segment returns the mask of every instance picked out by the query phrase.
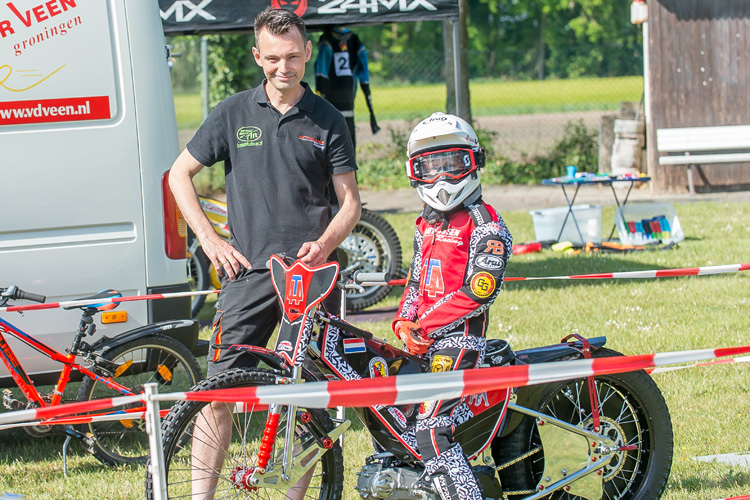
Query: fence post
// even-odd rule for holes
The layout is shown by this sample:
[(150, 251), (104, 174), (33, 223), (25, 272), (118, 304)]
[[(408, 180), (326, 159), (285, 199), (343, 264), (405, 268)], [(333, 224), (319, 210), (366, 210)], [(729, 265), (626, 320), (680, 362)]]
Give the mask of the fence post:
[(153, 500), (167, 500), (164, 459), (162, 443), (160, 412), (159, 402), (152, 399), (158, 392), (157, 383), (148, 383), (144, 385), (146, 409), (145, 419), (146, 421), (146, 431), (149, 438), (150, 464), (152, 481), (153, 495)]

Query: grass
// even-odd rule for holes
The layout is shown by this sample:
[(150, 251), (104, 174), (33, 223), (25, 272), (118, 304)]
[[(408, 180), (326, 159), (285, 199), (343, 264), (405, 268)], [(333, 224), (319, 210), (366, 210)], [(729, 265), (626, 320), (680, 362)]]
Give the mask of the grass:
[[(617, 109), (621, 101), (639, 101), (643, 91), (643, 77), (592, 78), (536, 81), (474, 81), (469, 84), (473, 117), (483, 116), (550, 112)], [(444, 84), (372, 87), (373, 104), (378, 120), (404, 119), (409, 120), (422, 118), (437, 110), (445, 109), (446, 89)], [(181, 94), (175, 96), (178, 129), (195, 129), (201, 124), (201, 100), (198, 94)], [(360, 91), (355, 103), (355, 116), (362, 121), (370, 120), (364, 97)]]
[(200, 94), (174, 94), (174, 100), (177, 124), (179, 130), (196, 129), (202, 124), (202, 102)]
[[(590, 336), (607, 335), (609, 347), (629, 355), (750, 344), (750, 272), (700, 277), (624, 280), (507, 282), (491, 311), (490, 337), (506, 337), (516, 349), (553, 343), (572, 332)], [(728, 498), (750, 492), (750, 470), (741, 467), (693, 461), (693, 456), (750, 451), (750, 366), (743, 363), (697, 368), (653, 375), (669, 404), (675, 435), (674, 462), (664, 500)], [(694, 203), (675, 206), (687, 238), (674, 250), (621, 254), (567, 255), (550, 252), (514, 256), (508, 265), (507, 276), (543, 276), (717, 265), (746, 262), (750, 240), (750, 203)], [(75, 442), (70, 449), (68, 478), (63, 477), (60, 451), (63, 438), (58, 436), (35, 440), (20, 432), (0, 432), (0, 490), (25, 494), (30, 499), (108, 500), (142, 498), (144, 467), (104, 468)], [(360, 498), (352, 487), (370, 446), (369, 436), (358, 422), (346, 440), (345, 455), (346, 477), (344, 499)], [(504, 217), (517, 243), (534, 239), (533, 224), (527, 212), (504, 212)], [(397, 231), (407, 259), (411, 257), (412, 225), (416, 214), (384, 214)], [(389, 320), (357, 324), (389, 339)], [(399, 294), (393, 292), (378, 308), (396, 306)], [(612, 221), (613, 207), (605, 207), (603, 221)]]

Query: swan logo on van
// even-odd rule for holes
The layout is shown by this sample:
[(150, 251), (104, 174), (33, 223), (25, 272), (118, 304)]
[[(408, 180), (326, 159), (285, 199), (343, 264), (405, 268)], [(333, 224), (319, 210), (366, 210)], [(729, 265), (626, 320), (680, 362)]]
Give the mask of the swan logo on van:
[(264, 142), (261, 140), (262, 132), (260, 128), (253, 126), (248, 126), (238, 129), (236, 134), (238, 141), (237, 148), (252, 146), (261, 146)]

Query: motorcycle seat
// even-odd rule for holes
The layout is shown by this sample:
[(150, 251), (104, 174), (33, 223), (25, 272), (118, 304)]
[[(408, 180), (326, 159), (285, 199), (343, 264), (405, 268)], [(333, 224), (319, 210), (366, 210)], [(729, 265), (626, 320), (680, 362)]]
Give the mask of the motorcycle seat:
[(487, 346), (484, 361), (491, 366), (502, 366), (512, 364), (515, 358), (515, 354), (507, 341), (502, 339), (492, 339), (487, 341)]

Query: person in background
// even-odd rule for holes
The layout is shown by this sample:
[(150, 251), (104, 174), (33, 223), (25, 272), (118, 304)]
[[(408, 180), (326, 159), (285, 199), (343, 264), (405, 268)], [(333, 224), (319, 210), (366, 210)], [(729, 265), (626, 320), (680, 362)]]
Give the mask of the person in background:
[(354, 116), (354, 105), (358, 81), (366, 100), (370, 114), (371, 133), (376, 134), (380, 129), (377, 124), (373, 111), (369, 80), (368, 56), (365, 47), (357, 35), (347, 28), (341, 26), (327, 27), (319, 39), (318, 46), (318, 52), (315, 62), (316, 90), (318, 94), (330, 102), (344, 115), (351, 134), (353, 144), (356, 151), (356, 142)]
[[(281, 311), (266, 264), (272, 253), (283, 253), (296, 257), (309, 266), (317, 266), (335, 258), (337, 247), (353, 229), (361, 214), (361, 205), (355, 177), (356, 166), (352, 142), (345, 120), (333, 106), (318, 96), (302, 81), (306, 62), (311, 59), (312, 44), (307, 38), (304, 22), (292, 12), (267, 8), (255, 18), (255, 46), (251, 49), (256, 62), (263, 70), (265, 78), (259, 86), (227, 98), (213, 110), (171, 168), (169, 182), (179, 207), (214, 267), (224, 276), (210, 344), (247, 344), (265, 347), (281, 318)], [(231, 432), (231, 416), (223, 404), (208, 405), (196, 425), (193, 453), (194, 496), (212, 498), (217, 479), (210, 477), (211, 469), (221, 469), (223, 454), (200, 436), (224, 436)], [(202, 210), (192, 180), (203, 168), (224, 161), (231, 244), (218, 236)], [(258, 361), (241, 352), (212, 348), (208, 357), (208, 376), (236, 367), (252, 367)], [(333, 185), (341, 205), (334, 217), (327, 196), (328, 183)], [(338, 311), (339, 297), (332, 296), (327, 305), (330, 311)]]
[[(426, 205), (417, 220), (414, 238), (414, 255), (406, 285), (392, 329), (411, 353), (429, 359), (432, 372), (477, 368), (485, 354), (489, 307), (497, 297), (503, 281), (505, 267), (511, 253), (512, 237), (503, 220), (493, 208), (481, 200), (480, 170), (484, 165), (485, 157), (475, 132), (467, 122), (453, 115), (435, 113), (414, 127), (407, 144), (407, 170), (410, 182)], [(424, 402), (420, 407), (416, 427), (417, 445), (433, 488), (445, 500), (484, 500), (481, 489), (460, 446), (453, 438), (453, 428), (468, 419), (469, 409), (460, 399)]]

